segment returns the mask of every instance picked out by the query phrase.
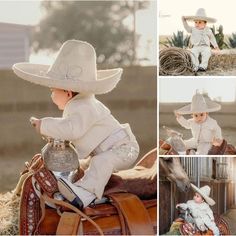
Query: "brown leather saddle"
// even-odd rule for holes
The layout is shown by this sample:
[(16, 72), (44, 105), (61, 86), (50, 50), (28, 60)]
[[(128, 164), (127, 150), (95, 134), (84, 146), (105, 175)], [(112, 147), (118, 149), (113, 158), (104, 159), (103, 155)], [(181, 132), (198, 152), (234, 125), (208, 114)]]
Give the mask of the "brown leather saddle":
[[(192, 226), (188, 223), (187, 223), (183, 220), (182, 219), (182, 224), (180, 224), (180, 226), (179, 230), (182, 236), (183, 235), (214, 235), (212, 231), (210, 230), (209, 230), (202, 232), (198, 230), (194, 230)], [(214, 214), (215, 223), (219, 229), (220, 233), (220, 235), (231, 235), (227, 222), (221, 217), (218, 215)]]
[(67, 202), (60, 200), (54, 198), (58, 191), (57, 182), (55, 177), (43, 164), (42, 158), (38, 154), (33, 158), (30, 164), (26, 164), (27, 168), (22, 174), (27, 176), (24, 181), (21, 195), (19, 227), (20, 225), (20, 235), (39, 234), (52, 235), (59, 234), (68, 235), (95, 234), (126, 235), (133, 234), (154, 235), (157, 231), (157, 189), (156, 150), (153, 150), (142, 158), (132, 169), (121, 171), (112, 175), (105, 189), (106, 203), (94, 205), (92, 203), (81, 211)]

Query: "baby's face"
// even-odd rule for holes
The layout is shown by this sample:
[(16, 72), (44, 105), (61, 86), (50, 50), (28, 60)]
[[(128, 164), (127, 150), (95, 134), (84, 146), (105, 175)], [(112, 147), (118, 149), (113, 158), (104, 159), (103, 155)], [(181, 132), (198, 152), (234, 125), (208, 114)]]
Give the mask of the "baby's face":
[(196, 28), (200, 30), (205, 28), (206, 26), (206, 21), (199, 20), (195, 20), (197, 21), (194, 21), (195, 25)]
[(201, 113), (193, 113), (192, 115), (193, 119), (196, 123), (200, 124), (204, 122), (205, 122), (206, 118), (207, 120), (207, 115), (209, 115), (205, 112)]
[(70, 97), (69, 92), (61, 89), (52, 88), (51, 90), (52, 94), (51, 92), (51, 98), (54, 104), (56, 104), (58, 106), (59, 110), (64, 110), (65, 107), (67, 103), (71, 98), (71, 95)]
[(196, 192), (193, 198), (194, 202), (199, 204), (205, 201), (203, 199), (202, 197), (199, 193)]

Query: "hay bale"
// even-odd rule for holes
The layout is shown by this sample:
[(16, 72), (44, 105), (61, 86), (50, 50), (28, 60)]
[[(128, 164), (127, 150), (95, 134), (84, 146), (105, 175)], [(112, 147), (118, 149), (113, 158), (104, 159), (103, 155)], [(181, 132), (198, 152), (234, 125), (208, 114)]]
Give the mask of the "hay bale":
[(221, 50), (219, 53), (215, 54), (212, 55), (209, 61), (208, 70), (220, 69), (222, 70), (227, 69), (231, 69), (236, 68), (236, 49), (224, 49), (226, 50)]
[(19, 209), (20, 197), (13, 197), (13, 193), (12, 192), (8, 192), (4, 194), (0, 194), (0, 235), (17, 235), (19, 234), (18, 217), (19, 213)]

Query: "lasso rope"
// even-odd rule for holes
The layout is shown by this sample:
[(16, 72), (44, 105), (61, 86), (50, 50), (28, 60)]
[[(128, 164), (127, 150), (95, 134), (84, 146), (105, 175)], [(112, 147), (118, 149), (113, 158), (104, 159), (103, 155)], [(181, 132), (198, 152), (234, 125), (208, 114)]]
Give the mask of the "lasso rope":
[(159, 55), (160, 71), (160, 75), (181, 75), (185, 73), (188, 70), (192, 71), (193, 65), (191, 59), (191, 52), (185, 49), (175, 47), (172, 47), (161, 50)]

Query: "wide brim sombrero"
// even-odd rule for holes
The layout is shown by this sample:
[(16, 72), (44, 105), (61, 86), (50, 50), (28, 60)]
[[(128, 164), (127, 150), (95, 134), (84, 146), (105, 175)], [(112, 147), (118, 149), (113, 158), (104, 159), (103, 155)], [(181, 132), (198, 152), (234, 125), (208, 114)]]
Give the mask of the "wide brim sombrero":
[(186, 20), (193, 20), (191, 21), (201, 20), (205, 21), (209, 23), (215, 23), (217, 20), (215, 18), (209, 17), (206, 15), (206, 12), (204, 8), (199, 8), (194, 16), (184, 16)]
[(122, 68), (118, 68), (105, 70), (97, 70), (96, 81), (87, 81), (76, 79), (68, 79), (67, 81), (57, 78), (51, 76), (47, 73), (51, 65), (34, 64), (28, 63), (15, 63), (12, 68), (15, 74), (21, 78), (32, 83), (44, 86), (51, 88), (56, 88), (74, 91), (74, 92), (78, 92), (88, 94), (103, 94), (108, 92), (112, 90), (120, 80), (123, 70)]
[(96, 61), (96, 52), (92, 45), (86, 42), (77, 40), (68, 40), (62, 45), (56, 58), (52, 65), (40, 64), (35, 64), (23, 62), (14, 64), (13, 69), (16, 75), (25, 80), (33, 83), (51, 88), (55, 88), (68, 90), (81, 93), (82, 94), (103, 94), (112, 90), (120, 80), (123, 70), (122, 68), (118, 68), (103, 70), (97, 70)]
[(197, 93), (197, 94), (194, 95), (192, 99), (192, 103), (184, 106), (176, 111), (178, 113), (183, 115), (188, 114), (198, 113), (209, 112), (213, 112), (218, 111), (221, 109), (221, 105), (213, 101), (208, 97)]
[(194, 191), (195, 192), (199, 193), (210, 206), (211, 206), (215, 205), (215, 201), (210, 197), (209, 198), (210, 192), (210, 187), (207, 185), (200, 188), (199, 188), (191, 183), (191, 186)]

